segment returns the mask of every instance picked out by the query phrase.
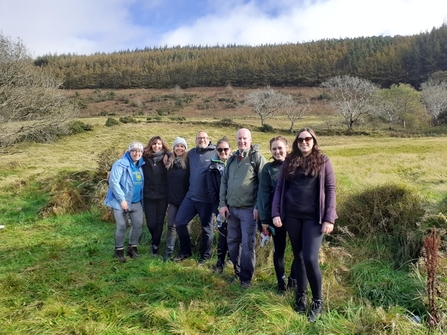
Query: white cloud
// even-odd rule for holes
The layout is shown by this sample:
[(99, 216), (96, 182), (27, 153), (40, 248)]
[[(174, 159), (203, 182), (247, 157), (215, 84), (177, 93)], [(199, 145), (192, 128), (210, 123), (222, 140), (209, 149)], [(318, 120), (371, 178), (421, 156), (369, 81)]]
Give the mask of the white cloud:
[[(165, 15), (175, 10), (175, 4), (185, 0), (34, 0), (0, 0), (0, 28), (3, 34), (14, 39), (21, 38), (34, 55), (42, 55), (48, 53), (65, 53), (90, 54), (96, 52), (107, 52), (155, 46), (236, 44), (241, 45), (253, 45), (294, 42), (302, 42), (327, 38), (338, 38), (380, 35), (405, 35), (418, 34), (439, 26), (447, 20), (447, 1), (441, 0), (253, 0), (200, 0), (201, 9), (206, 9), (206, 14), (196, 18), (196, 13), (180, 13), (189, 19), (181, 22), (192, 22), (185, 26), (153, 27), (151, 18), (164, 18), (160, 22), (176, 24), (176, 19)], [(145, 19), (140, 21), (133, 17), (132, 4), (145, 14)], [(164, 6), (164, 12), (158, 10), (160, 6)]]
[[(270, 2), (264, 6), (260, 6), (254, 1), (244, 4), (239, 1), (232, 2), (233, 7), (226, 5), (207, 16), (196, 21), (194, 25), (185, 27), (180, 27), (163, 35), (162, 44), (166, 45), (206, 44), (210, 45), (231, 43), (257, 45), (268, 43), (303, 42), (328, 38), (341, 38), (361, 36), (388, 35), (407, 35), (418, 34), (439, 26), (447, 19), (447, 1), (431, 0), (378, 0), (374, 1), (344, 0), (308, 1), (299, 3), (292, 1), (284, 0), (276, 2), (277, 8)], [(272, 9), (276, 9), (278, 16), (268, 15)]]
[(32, 53), (39, 55), (46, 53), (73, 53), (88, 54), (96, 52), (108, 52), (120, 50), (126, 47), (129, 40), (140, 39), (143, 34), (143, 29), (132, 24), (129, 11), (124, 7), (131, 1), (121, 0), (96, 1), (86, 0), (64, 0), (56, 1), (48, 0), (34, 1), (18, 0), (12, 1), (2, 0), (0, 4), (0, 21), (3, 34), (15, 39), (20, 37)]

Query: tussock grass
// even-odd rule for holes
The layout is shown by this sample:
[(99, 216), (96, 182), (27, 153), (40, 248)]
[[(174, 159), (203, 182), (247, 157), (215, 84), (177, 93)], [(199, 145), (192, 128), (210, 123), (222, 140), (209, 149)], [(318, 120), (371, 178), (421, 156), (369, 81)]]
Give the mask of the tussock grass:
[[(141, 257), (121, 265), (113, 257), (113, 242), (114, 224), (104, 219), (101, 196), (105, 191), (105, 170), (135, 139), (146, 144), (151, 136), (161, 134), (170, 144), (177, 135), (185, 137), (190, 147), (194, 146), (195, 134), (204, 128), (214, 141), (227, 134), (234, 149), (235, 124), (258, 126), (260, 120), (253, 118), (234, 119), (217, 127), (218, 119), (211, 117), (198, 125), (191, 120), (184, 122), (123, 124), (117, 127), (104, 127), (105, 118), (89, 119), (88, 123), (94, 125), (93, 130), (62, 139), (52, 144), (23, 144), (10, 147), (0, 161), (0, 223), (7, 226), (0, 231), (0, 315), (1, 333), (16, 334), (32, 333), (37, 334), (426, 334), (428, 329), (425, 323), (426, 310), (425, 275), (423, 261), (404, 258), (402, 245), (409, 240), (409, 236), (400, 234), (394, 236), (377, 231), (361, 234), (351, 226), (341, 225), (336, 227), (336, 234), (326, 238), (320, 256), (323, 275), (323, 290), (326, 311), (316, 323), (310, 324), (305, 316), (299, 316), (293, 311), (294, 297), (291, 291), (282, 296), (276, 295), (276, 282), (272, 262), (272, 244), (257, 249), (257, 264), (253, 286), (243, 291), (239, 285), (230, 283), (232, 272), (231, 266), (225, 267), (223, 275), (212, 272), (215, 259), (199, 267), (194, 257), (181, 263), (162, 262), (160, 257), (149, 257), (150, 236), (145, 228), (139, 248)], [(387, 136), (333, 135), (319, 137), (319, 144), (332, 161), (336, 171), (340, 225), (351, 216), (342, 210), (345, 203), (357, 195), (389, 185), (404, 185), (406, 190), (422, 199), (424, 214), (415, 221), (404, 221), (410, 234), (416, 228), (426, 234), (434, 225), (442, 233), (447, 226), (445, 218), (447, 198), (447, 152), (441, 149), (445, 144), (444, 137), (392, 138)], [(447, 330), (445, 317), (447, 263), (445, 255), (441, 253), (439, 269), (441, 325), (432, 332), (439, 335)], [(268, 140), (275, 135), (253, 131), (253, 142), (261, 144), (262, 153), (268, 158)], [(195, 219), (191, 227), (194, 251), (197, 255), (200, 227)], [(363, 209), (352, 225), (363, 220), (363, 225), (373, 225)], [(288, 275), (292, 256), (289, 244), (286, 251), (286, 271)], [(318, 120), (310, 118), (297, 128), (309, 121), (319, 135)], [(394, 221), (406, 215), (413, 220), (407, 205)], [(413, 313), (421, 317), (422, 323), (413, 321)], [(284, 133), (292, 143), (295, 136)], [(378, 200), (385, 200), (383, 193), (378, 193)], [(392, 214), (381, 214), (389, 221)], [(408, 260), (395, 263), (396, 258)]]

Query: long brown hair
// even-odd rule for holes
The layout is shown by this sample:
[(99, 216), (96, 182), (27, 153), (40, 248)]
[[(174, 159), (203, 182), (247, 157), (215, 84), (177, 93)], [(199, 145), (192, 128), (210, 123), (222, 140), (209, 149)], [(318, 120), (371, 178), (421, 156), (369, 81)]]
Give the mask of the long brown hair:
[[(290, 154), (286, 157), (285, 162), (285, 170), (287, 179), (292, 179), (294, 176), (297, 169), (300, 168), (304, 169), (305, 175), (311, 174), (313, 177), (319, 173), (324, 161), (324, 157), (321, 151), (318, 146), (318, 141), (314, 131), (310, 128), (306, 127), (299, 130), (295, 139), (292, 145), (292, 150)], [(313, 139), (313, 145), (311, 153), (305, 158), (298, 146), (298, 139), (300, 134), (305, 131), (310, 133)]]
[(154, 153), (152, 147), (156, 142), (158, 140), (160, 140), (162, 144), (162, 151), (163, 149), (165, 153), (167, 153), (171, 151), (164, 139), (159, 136), (153, 136), (149, 141), (145, 148), (144, 146), (143, 153), (143, 157), (150, 158)]
[(167, 169), (168, 169), (172, 168), (176, 160), (177, 161), (179, 162), (182, 169), (186, 169), (187, 168), (188, 160), (188, 150), (185, 148), (183, 155), (178, 156), (176, 155), (174, 149), (172, 153), (169, 157), (167, 164)]

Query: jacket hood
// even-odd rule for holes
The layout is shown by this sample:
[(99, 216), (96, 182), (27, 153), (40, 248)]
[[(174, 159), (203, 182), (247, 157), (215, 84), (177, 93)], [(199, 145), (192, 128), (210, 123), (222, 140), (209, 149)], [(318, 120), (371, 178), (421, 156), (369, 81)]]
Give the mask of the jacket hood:
[(217, 149), (216, 148), (216, 146), (210, 142), (208, 146), (206, 148), (202, 148), (196, 147), (196, 150), (200, 153), (209, 151)]

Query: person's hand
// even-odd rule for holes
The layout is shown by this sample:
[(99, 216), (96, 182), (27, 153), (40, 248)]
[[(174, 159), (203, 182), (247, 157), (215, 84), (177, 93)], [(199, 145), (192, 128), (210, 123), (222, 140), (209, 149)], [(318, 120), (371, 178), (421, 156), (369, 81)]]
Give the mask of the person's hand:
[(322, 232), (324, 234), (329, 234), (333, 231), (334, 225), (333, 223), (328, 222), (324, 222), (322, 225), (321, 233)]
[(228, 219), (228, 217), (230, 214), (229, 210), (227, 206), (222, 206), (224, 207), (220, 207), (219, 212), (222, 217), (226, 220)]
[(267, 232), (265, 231), (269, 231), (269, 225), (267, 224), (262, 224), (262, 231)]
[(256, 221), (258, 221), (259, 214), (257, 209), (255, 208), (254, 207), (253, 214), (253, 219)]
[(124, 200), (120, 203), (121, 208), (123, 211), (127, 211), (129, 209), (128, 206), (127, 202), (128, 201)]
[(282, 225), (282, 221), (280, 217), (278, 216), (277, 216), (273, 218), (273, 224), (277, 227), (282, 227), (283, 223)]

